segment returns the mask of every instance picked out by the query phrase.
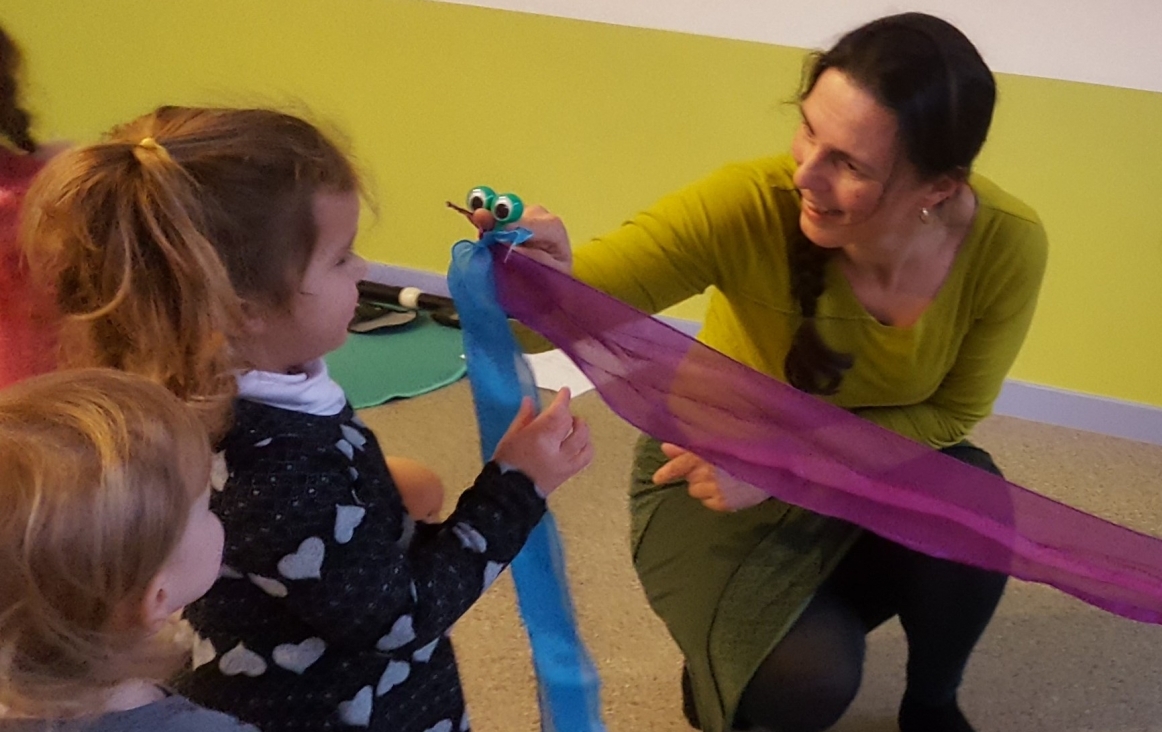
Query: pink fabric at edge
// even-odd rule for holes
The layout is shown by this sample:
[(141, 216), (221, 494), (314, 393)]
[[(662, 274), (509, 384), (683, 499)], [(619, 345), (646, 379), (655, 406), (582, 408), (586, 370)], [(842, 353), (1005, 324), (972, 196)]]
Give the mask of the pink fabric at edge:
[(0, 146), (0, 388), (30, 376), (55, 369), (56, 329), (55, 304), (49, 294), (34, 287), (20, 255), (17, 239), (21, 206), (32, 180), (43, 166), (43, 162), (29, 155), (16, 154)]

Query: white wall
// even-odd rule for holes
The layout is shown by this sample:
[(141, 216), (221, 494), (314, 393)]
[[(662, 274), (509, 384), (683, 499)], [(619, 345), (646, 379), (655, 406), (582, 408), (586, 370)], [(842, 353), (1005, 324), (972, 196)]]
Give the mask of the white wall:
[(1162, 0), (916, 0), (906, 4), (869, 0), (558, 0), (436, 0), (448, 2), (616, 24), (809, 48), (825, 48), (845, 31), (875, 17), (907, 10), (927, 11), (953, 22), (972, 39), (994, 71), (1162, 92)]

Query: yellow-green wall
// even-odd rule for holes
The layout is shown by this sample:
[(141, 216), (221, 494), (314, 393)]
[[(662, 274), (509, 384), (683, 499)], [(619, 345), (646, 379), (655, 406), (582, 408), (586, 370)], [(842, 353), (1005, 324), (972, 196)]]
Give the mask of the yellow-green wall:
[[(784, 150), (796, 115), (783, 104), (797, 84), (803, 50), (410, 0), (196, 0), (183, 3), (136, 0), (5, 0), (0, 21), (27, 50), (29, 105), (37, 115), (39, 135), (89, 141), (110, 126), (163, 103), (304, 106), (344, 131), (372, 183), (382, 211), (360, 242), (361, 253), (380, 262), (443, 272), (451, 242), (469, 233), (465, 223), (441, 207), (478, 183), (513, 191), (560, 212), (578, 241), (610, 227), (660, 195), (729, 161)], [(1162, 406), (1162, 248), (1162, 94), (1024, 77), (1001, 76), (997, 121), (978, 168), (1040, 211), (1052, 240), (1050, 268), (1034, 329), (1011, 376), (1034, 383)], [(701, 304), (692, 302), (674, 314), (697, 318)]]

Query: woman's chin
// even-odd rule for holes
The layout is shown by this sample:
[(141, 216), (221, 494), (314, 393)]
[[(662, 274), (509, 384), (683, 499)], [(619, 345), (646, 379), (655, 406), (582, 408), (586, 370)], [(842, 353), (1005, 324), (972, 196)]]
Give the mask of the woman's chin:
[(836, 224), (824, 216), (812, 215), (804, 211), (800, 218), (800, 228), (804, 235), (813, 243), (821, 248), (834, 249), (841, 246), (836, 228)]

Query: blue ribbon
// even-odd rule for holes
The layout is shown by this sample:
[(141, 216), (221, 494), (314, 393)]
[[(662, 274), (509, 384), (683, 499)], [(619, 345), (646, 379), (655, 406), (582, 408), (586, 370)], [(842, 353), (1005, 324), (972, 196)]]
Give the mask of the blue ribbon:
[[(600, 682), (596, 669), (579, 635), (567, 581), (562, 544), (552, 513), (547, 512), (511, 565), (521, 614), (529, 636), (541, 710), (542, 730), (549, 732), (604, 732), (600, 702)], [(533, 377), (509, 327), (507, 315), (497, 301), (491, 247), (497, 245), (517, 246), (532, 236), (526, 229), (487, 232), (477, 241), (463, 240), (454, 245), (448, 283), (460, 317), (469, 381), (472, 389), (480, 432), (482, 459), (490, 460), (499, 441), (518, 412), (523, 397), (528, 396), (538, 403)]]

